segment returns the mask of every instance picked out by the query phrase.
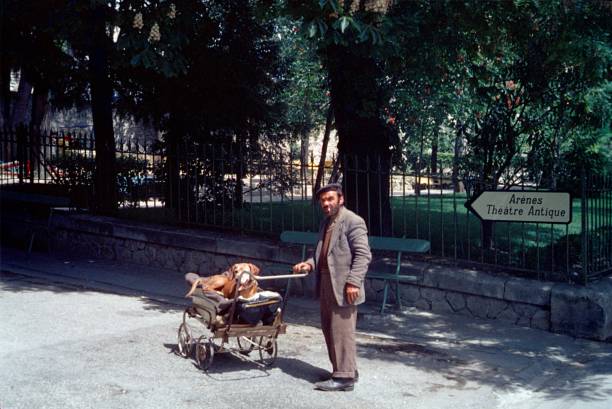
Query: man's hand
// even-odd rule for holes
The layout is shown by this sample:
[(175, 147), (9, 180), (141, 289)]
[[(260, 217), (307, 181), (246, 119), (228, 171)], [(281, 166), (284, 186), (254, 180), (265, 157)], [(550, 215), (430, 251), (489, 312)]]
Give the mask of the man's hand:
[(304, 262), (300, 262), (292, 267), (293, 272), (296, 274), (304, 272), (309, 273), (311, 272), (312, 268), (310, 264)]
[(349, 304), (354, 304), (354, 303), (358, 297), (360, 292), (360, 288), (359, 287), (349, 283), (348, 282), (345, 286), (345, 297)]

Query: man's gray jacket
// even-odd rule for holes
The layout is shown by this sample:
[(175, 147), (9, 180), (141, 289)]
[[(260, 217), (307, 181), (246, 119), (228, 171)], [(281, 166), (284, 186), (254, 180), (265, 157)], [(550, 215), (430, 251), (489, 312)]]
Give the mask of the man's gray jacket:
[[(364, 280), (372, 257), (368, 241), (366, 224), (360, 216), (341, 206), (338, 212), (336, 222), (330, 240), (327, 258), (335, 298), (339, 306), (347, 306), (344, 290), (347, 282), (360, 288), (360, 293), (354, 305), (359, 305), (365, 301)], [(317, 294), (319, 294), (320, 278), (320, 272), (316, 266), (319, 259), (327, 222), (327, 218), (320, 223), (319, 238), (314, 257), (306, 260), (316, 274), (317, 284)]]

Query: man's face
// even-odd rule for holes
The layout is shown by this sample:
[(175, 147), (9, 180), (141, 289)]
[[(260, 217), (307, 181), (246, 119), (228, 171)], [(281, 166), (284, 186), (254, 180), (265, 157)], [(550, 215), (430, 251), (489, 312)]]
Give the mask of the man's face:
[(343, 196), (334, 191), (323, 192), (319, 197), (319, 202), (323, 211), (326, 216), (332, 216), (336, 215), (340, 207), (344, 202)]

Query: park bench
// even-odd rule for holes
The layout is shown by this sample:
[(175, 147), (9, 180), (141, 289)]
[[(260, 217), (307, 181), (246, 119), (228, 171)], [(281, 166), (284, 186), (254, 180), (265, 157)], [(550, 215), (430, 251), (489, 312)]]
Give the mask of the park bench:
[[(417, 253), (421, 254), (429, 252), (430, 243), (426, 240), (401, 238), (378, 236), (369, 236), (369, 241), (370, 247), (373, 252), (391, 252), (396, 254), (394, 260), (391, 264), (392, 269), (386, 268), (389, 264), (372, 263), (365, 278), (370, 279), (383, 280), (383, 298), (381, 308), (382, 314), (388, 304), (387, 299), (392, 285), (395, 285), (395, 298), (399, 307), (401, 307), (400, 286), (399, 284), (403, 282), (417, 282), (417, 277), (413, 275), (406, 275), (401, 273), (401, 262), (402, 256), (406, 253)], [(316, 246), (318, 239), (318, 234), (313, 232), (293, 231), (283, 231), (280, 236), (281, 242), (289, 244), (302, 245), (302, 260), (306, 260), (306, 255), (307, 247), (312, 247)]]

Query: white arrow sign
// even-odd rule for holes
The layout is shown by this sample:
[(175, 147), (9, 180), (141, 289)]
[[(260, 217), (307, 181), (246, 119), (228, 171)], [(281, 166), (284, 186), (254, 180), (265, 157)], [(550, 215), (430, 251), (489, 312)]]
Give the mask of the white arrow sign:
[(571, 195), (567, 192), (525, 191), (484, 191), (464, 205), (483, 220), (514, 222), (551, 223), (559, 223), (566, 224), (571, 222)]

